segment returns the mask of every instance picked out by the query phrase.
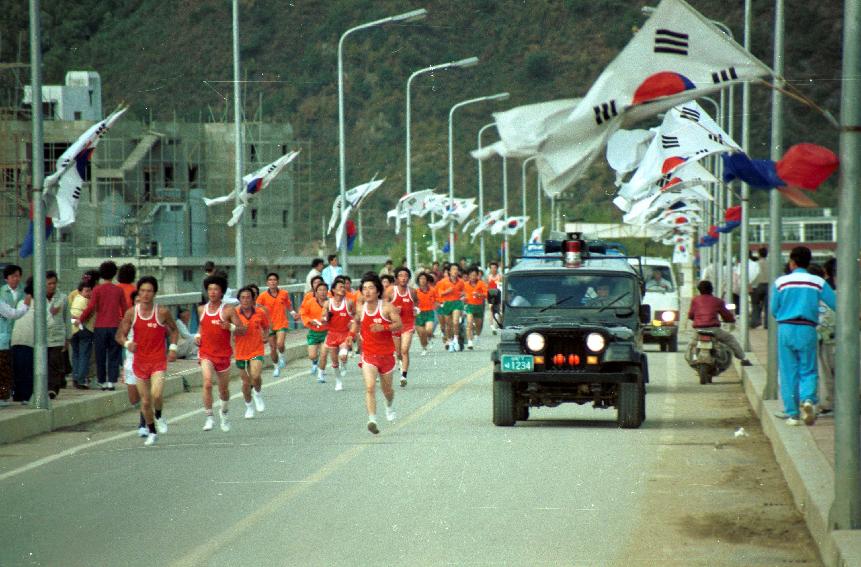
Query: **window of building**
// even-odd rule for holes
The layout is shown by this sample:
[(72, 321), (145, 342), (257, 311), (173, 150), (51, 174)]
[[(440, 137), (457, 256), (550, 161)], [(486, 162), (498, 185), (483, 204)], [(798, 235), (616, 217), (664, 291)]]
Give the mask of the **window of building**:
[(165, 164), (163, 169), (164, 175), (164, 183), (165, 187), (169, 187), (173, 186), (173, 180), (174, 182), (173, 173), (173, 166), (171, 165)]
[(148, 169), (144, 169), (143, 174), (143, 201), (148, 203), (151, 199), (152, 195), (152, 172)]
[(251, 223), (252, 227), (256, 227), (258, 226), (257, 222), (258, 218), (258, 209), (254, 208), (255, 209), (251, 209)]
[(89, 98), (89, 106), (92, 107), (93, 105), (93, 90), (90, 89), (88, 92)]
[(805, 225), (805, 241), (814, 241), (821, 242), (834, 241), (833, 226), (831, 223), (809, 223)]
[(190, 187), (197, 187), (198, 173), (198, 165), (189, 163), (188, 166), (188, 182)]
[(191, 269), (184, 269), (182, 272), (182, 281), (185, 282), (192, 282), (194, 277), (194, 271)]
[(82, 113), (79, 111), (74, 111), (73, 114), (73, 119), (77, 121), (82, 119)]
[(800, 241), (800, 226), (797, 222), (792, 224), (784, 224), (782, 228), (782, 240), (789, 242), (796, 242)]
[(250, 160), (252, 162), (256, 161), (257, 157), (257, 152), (256, 147), (254, 144), (250, 144), (249, 148)]
[(286, 210), (282, 210), (282, 228), (287, 228), (288, 218), (288, 211)]
[(57, 117), (55, 117), (56, 102), (52, 101), (43, 101), (42, 105), (43, 117), (44, 120), (53, 120)]

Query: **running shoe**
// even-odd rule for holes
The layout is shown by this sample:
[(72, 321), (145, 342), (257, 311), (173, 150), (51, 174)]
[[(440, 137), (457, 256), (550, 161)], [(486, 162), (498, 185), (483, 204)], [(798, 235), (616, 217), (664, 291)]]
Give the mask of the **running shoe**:
[(313, 376), (316, 376), (318, 372), (318, 365), (316, 364), (312, 364), (310, 373), (312, 377)]
[(396, 413), (393, 409), (392, 407), (387, 405), (385, 409), (386, 417), (387, 421), (394, 421), (396, 418)]
[(286, 366), (286, 360), (284, 356), (279, 354), (279, 358), (277, 366), (280, 368), (285, 368)]
[(247, 404), (246, 407), (244, 415), (245, 420), (246, 419), (250, 419), (254, 418), (255, 413), (253, 404)]
[(265, 404), (261, 393), (257, 392), (256, 390), (252, 390), (252, 396), (254, 404), (255, 410), (259, 413), (265, 412)]
[(142, 426), (138, 428), (138, 436), (142, 438), (146, 438), (148, 436), (149, 432), (148, 428), (146, 426)]
[(339, 370), (339, 374), (341, 378), (344, 378), (346, 376), (347, 372), (347, 370), (345, 366), (341, 366)]
[(167, 433), (168, 429), (168, 425), (166, 420), (167, 419), (163, 417), (154, 421), (156, 426), (158, 434), (163, 434)]
[(341, 379), (340, 378), (336, 378), (335, 391), (342, 391), (343, 389), (343, 384)]
[(802, 422), (796, 417), (798, 416), (789, 416), (785, 421), (786, 425), (791, 426), (797, 426), (801, 424)]
[(147, 437), (144, 443), (145, 446), (149, 446), (154, 445), (157, 439), (157, 435), (154, 433), (148, 433)]
[(369, 420), (367, 424), (367, 429), (373, 434), (377, 434), (379, 433), (379, 429), (377, 423), (373, 420)]
[(223, 433), (229, 432), (231, 428), (230, 422), (228, 416), (224, 413), (220, 413), (220, 427)]
[(428, 352), (427, 351), (426, 349), (422, 349), (420, 355), (422, 356), (426, 356)]
[(814, 405), (811, 401), (807, 400), (801, 404), (800, 413), (801, 411), (801, 417), (805, 424), (806, 425), (810, 426), (814, 424), (816, 420), (816, 413)]
[(400, 379), (400, 387), (404, 388), (405, 387), (406, 387), (408, 382), (406, 377), (402, 376)]
[(472, 340), (468, 340), (466, 346), (468, 350), (473, 350), (474, 347), (473, 342)]
[(207, 416), (206, 417), (205, 422), (203, 428), (204, 431), (209, 431), (213, 429), (214, 425), (214, 420), (213, 416), (209, 415)]
[(279, 364), (275, 364), (274, 366), (273, 373), (273, 377), (276, 378), (280, 376), (281, 368)]
[(317, 376), (317, 382), (321, 384), (325, 383), (326, 382), (325, 377), (325, 373), (323, 370), (319, 370)]

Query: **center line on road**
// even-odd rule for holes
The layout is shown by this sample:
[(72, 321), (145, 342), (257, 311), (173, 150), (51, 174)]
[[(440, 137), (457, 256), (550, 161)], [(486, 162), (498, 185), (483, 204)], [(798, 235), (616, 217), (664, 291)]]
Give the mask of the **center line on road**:
[[(110, 436), (99, 440), (78, 445), (54, 454), (44, 457), (22, 466), (0, 474), (0, 482), (51, 463), (63, 458), (71, 456), (88, 449), (122, 439), (138, 435), (137, 430), (130, 431)], [(275, 381), (266, 383), (261, 387), (266, 388), (287, 382), (297, 377), (307, 375), (307, 371), (302, 371)], [(172, 418), (169, 423), (177, 422), (199, 414), (204, 413), (204, 409), (200, 408)], [(229, 398), (232, 400), (242, 397), (242, 393), (240, 391)]]
[[(352, 447), (336, 456), (316, 471), (310, 474), (302, 481), (296, 483), (271, 499), (267, 504), (243, 518), (208, 541), (194, 548), (189, 553), (169, 564), (176, 567), (181, 567), (207, 564), (209, 559), (221, 548), (226, 546), (254, 528), (254, 526), (284, 507), (288, 502), (311, 486), (315, 485), (334, 473), (362, 453), (369, 447), (379, 443), (363, 443)], [(384, 438), (416, 422), (445, 401), (465, 386), (490, 370), (489, 368), (483, 368), (448, 386), (441, 392), (391, 427), (382, 431), (377, 438)]]

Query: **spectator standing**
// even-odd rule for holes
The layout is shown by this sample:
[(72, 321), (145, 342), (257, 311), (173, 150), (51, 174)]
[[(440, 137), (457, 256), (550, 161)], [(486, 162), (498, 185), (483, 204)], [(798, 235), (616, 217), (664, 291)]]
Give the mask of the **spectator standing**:
[[(819, 385), (819, 415), (829, 415), (833, 410), (834, 403), (836, 340), (835, 334), (836, 328), (836, 315), (835, 311), (820, 303), (819, 324), (817, 328), (818, 341), (818, 369), (820, 378)], [(832, 257), (824, 263), (821, 273), (816, 272), (812, 264), (809, 269), (810, 273), (824, 278), (827, 285), (836, 291), (836, 259)]]
[[(72, 352), (72, 361), (74, 385), (76, 389), (89, 389), (88, 382), (89, 367), (93, 344), (93, 321), (89, 321), (85, 325), (72, 327), (72, 336), (71, 340)], [(78, 320), (86, 308), (92, 295), (93, 285), (89, 280), (82, 280), (78, 286), (76, 294), (70, 294), (70, 317)]]
[(322, 258), (314, 258), (311, 263), (311, 267), (307, 275), (306, 275), (304, 292), (307, 293), (312, 291), (311, 284), (312, 279), (317, 276), (321, 276), (324, 266), (324, 262)]
[[(14, 379), (12, 389), (13, 395), (11, 400), (27, 404), (33, 393), (34, 335), (35, 318), (33, 309), (29, 309), (16, 323), (11, 333), (11, 345), (13, 365), (13, 373)], [(27, 279), (23, 292), (26, 297), (32, 297), (33, 291), (33, 284), (32, 277)], [(23, 300), (15, 307), (20, 307)]]
[(321, 276), (329, 288), (332, 284), (335, 278), (343, 274), (343, 268), (338, 265), (338, 260), (337, 255), (331, 254), (327, 257), (328, 261), (328, 266), (322, 271)]
[(778, 364), (780, 379), (780, 391), (787, 425), (799, 425), (802, 421), (807, 425), (815, 424), (818, 380), (816, 355), (818, 339), (816, 329), (819, 317), (819, 302), (823, 302), (833, 310), (836, 306), (836, 295), (822, 278), (808, 272), (812, 254), (809, 248), (800, 245), (791, 251), (788, 265), (790, 272), (776, 279), (772, 291), (770, 310), (778, 324)]
[(25, 295), (20, 285), (22, 270), (20, 266), (9, 264), (3, 270), (4, 283), (0, 288), (0, 405), (8, 405), (12, 400), (13, 374), (13, 356), (11, 346), (11, 337), (15, 320), (24, 316), (27, 311), (26, 304), (22, 309), (17, 309)]
[(116, 333), (125, 311), (129, 308), (125, 295), (122, 289), (112, 282), (117, 272), (117, 265), (112, 261), (107, 261), (100, 264), (99, 273), (102, 282), (94, 288), (90, 302), (76, 323), (86, 323), (95, 313), (94, 338), (94, 344), (96, 359), (97, 378), (102, 390), (115, 390), (119, 375), (119, 369), (121, 361), (121, 347), (115, 340)]
[(71, 318), (69, 306), (65, 296), (57, 292), (58, 274), (51, 270), (46, 273), (47, 321), (47, 346), (48, 384), (49, 396), (52, 400), (59, 394), (59, 390), (65, 386), (66, 365), (71, 336)]
[(758, 273), (751, 281), (751, 304), (752, 308), (751, 321), (751, 328), (755, 328), (762, 324), (766, 330), (768, 327), (768, 314), (767, 310), (768, 302), (769, 280), (769, 274), (767, 258), (768, 254), (768, 249), (762, 246), (758, 251)]
[(394, 273), (393, 262), (391, 259), (387, 259), (383, 267), (380, 271), (378, 275), (380, 276), (387, 275), (394, 277)]
[(130, 263), (126, 263), (119, 267), (117, 274), (117, 286), (123, 290), (126, 301), (128, 305), (132, 305), (131, 295), (136, 289), (135, 280), (136, 282), (136, 269), (134, 265)]
[(177, 358), (197, 358), (197, 345), (195, 344), (194, 337), (190, 332), (188, 325), (190, 324), (191, 316), (191, 310), (184, 308), (180, 310), (176, 324), (179, 334), (179, 340), (177, 344)]
[(439, 261), (432, 261), (432, 267), (430, 271), (433, 277), (434, 282), (438, 282), (442, 279), (444, 274), (440, 267)]

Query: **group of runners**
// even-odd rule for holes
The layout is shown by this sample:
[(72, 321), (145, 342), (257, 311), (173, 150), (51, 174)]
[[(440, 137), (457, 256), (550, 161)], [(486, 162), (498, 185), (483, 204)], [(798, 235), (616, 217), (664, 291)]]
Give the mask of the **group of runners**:
[[(379, 434), (376, 391), (378, 382), (385, 400), (385, 420), (395, 420), (393, 378), (396, 366), (400, 363), (400, 387), (407, 387), (412, 337), (418, 332), (424, 357), (432, 343), (436, 315), (448, 352), (461, 351), (461, 319), (465, 315), (466, 348), (474, 349), (481, 333), (489, 289), (495, 289), (499, 282), (498, 270), (493, 265), (486, 284), (478, 267), (470, 267), (463, 278), (457, 263), (447, 267), (439, 281), (429, 272), (418, 273), (415, 288), (411, 284), (413, 273), (406, 267), (397, 268), (392, 275), (364, 274), (356, 291), (349, 276), (337, 276), (329, 286), (319, 275), (311, 280), (311, 291), (306, 293), (297, 312), (287, 291), (280, 289), (278, 273), (269, 273), (262, 294), (254, 283), (237, 291), (238, 304), (224, 302), (229, 283), (222, 275), (211, 275), (204, 282), (207, 302), (198, 307), (199, 330), (195, 338), (203, 380), (204, 431), (214, 429), (213, 384), (217, 385), (220, 400), (219, 421), (220, 430), (229, 432), (229, 381), (231, 360), (235, 361), (241, 378), (246, 420), (265, 410), (262, 389), (262, 373), (267, 342), (274, 367), (273, 376), (278, 377), (285, 366), (285, 343), (290, 317), (299, 318), (308, 330), (306, 340), (311, 374), (320, 383), (326, 383), (326, 368), (330, 361), (335, 378), (335, 391), (342, 391), (348, 358), (358, 355), (364, 385), (369, 432)], [(158, 282), (149, 275), (138, 280), (131, 309), (127, 309), (115, 339), (127, 349), (126, 382), (136, 388), (141, 405), (140, 435), (146, 438), (145, 445), (155, 444), (159, 434), (167, 433), (167, 422), (162, 413), (166, 362), (175, 360), (179, 332), (168, 308), (156, 304)]]

